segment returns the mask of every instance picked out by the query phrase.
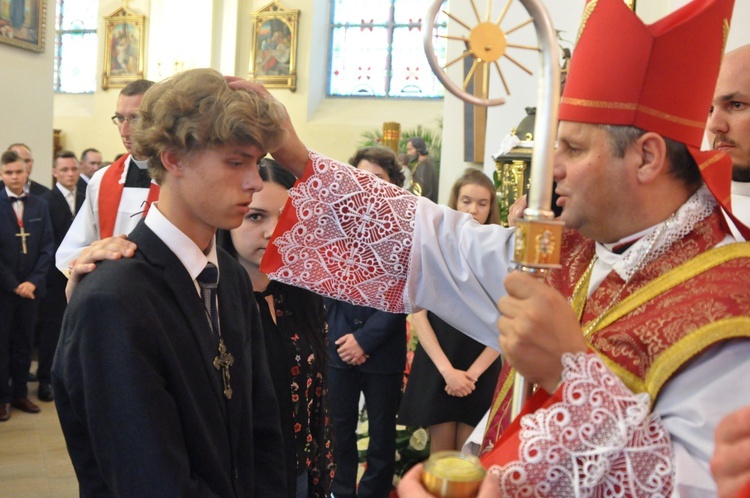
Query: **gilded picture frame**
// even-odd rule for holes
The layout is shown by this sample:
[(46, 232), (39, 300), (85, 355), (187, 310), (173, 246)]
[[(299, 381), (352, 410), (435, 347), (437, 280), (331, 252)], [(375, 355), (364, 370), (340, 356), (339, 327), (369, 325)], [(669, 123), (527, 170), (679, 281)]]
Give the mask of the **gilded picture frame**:
[(124, 8), (120, 8), (105, 18), (104, 55), (104, 69), (102, 83), (102, 89), (115, 88), (122, 88), (130, 82), (143, 78), (144, 72), (145, 44), (145, 27), (146, 19), (144, 15), (137, 14)]
[(284, 88), (295, 92), (297, 83), (296, 64), (296, 58), (298, 38), (298, 26), (300, 11), (286, 8), (278, 1), (274, 1), (259, 10), (252, 13), (252, 25), (253, 29), (249, 78), (264, 85), (268, 88)]
[(0, 42), (21, 48), (37, 52), (44, 52), (45, 44), (46, 18), (46, 0), (0, 0)]

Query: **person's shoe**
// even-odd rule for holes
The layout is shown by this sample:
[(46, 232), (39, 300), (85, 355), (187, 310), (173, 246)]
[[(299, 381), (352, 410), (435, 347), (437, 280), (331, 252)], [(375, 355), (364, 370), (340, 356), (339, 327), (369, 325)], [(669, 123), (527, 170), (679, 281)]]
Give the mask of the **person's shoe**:
[(3, 422), (9, 420), (11, 411), (10, 408), (10, 403), (0, 403), (0, 422)]
[(45, 402), (50, 402), (54, 400), (53, 388), (49, 382), (40, 382), (38, 392), (38, 399)]
[(37, 405), (32, 402), (27, 398), (19, 398), (11, 402), (11, 407), (18, 409), (27, 413), (38, 413), (42, 410)]

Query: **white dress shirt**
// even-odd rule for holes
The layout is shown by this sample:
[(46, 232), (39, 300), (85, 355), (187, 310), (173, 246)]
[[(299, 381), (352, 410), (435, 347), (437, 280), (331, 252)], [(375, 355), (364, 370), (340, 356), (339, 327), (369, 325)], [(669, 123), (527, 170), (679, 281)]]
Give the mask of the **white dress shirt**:
[(58, 189), (63, 195), (67, 202), (71, 212), (75, 217), (76, 211), (75, 213), (76, 189), (70, 190), (65, 187), (58, 182), (55, 185)]

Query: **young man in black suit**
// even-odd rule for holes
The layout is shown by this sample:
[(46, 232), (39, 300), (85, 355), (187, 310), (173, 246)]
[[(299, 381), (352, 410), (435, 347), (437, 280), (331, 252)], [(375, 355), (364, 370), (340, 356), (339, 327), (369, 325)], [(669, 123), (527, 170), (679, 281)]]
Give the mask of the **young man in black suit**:
[[(144, 96), (134, 130), (135, 152), (149, 159), (149, 172), (161, 186), (160, 199), (128, 237), (138, 247), (131, 259), (104, 262), (80, 283), (69, 303), (53, 368), (53, 383), (58, 413), (82, 495), (155, 496), (234, 496), (287, 497), (279, 413), (270, 377), (257, 308), (253, 305), (248, 275), (233, 258), (215, 246), (215, 230), (239, 227), (254, 193), (263, 187), (256, 163), (283, 140), (284, 110), (279, 104), (250, 92), (231, 89), (219, 73), (208, 69), (187, 71), (153, 86)], [(206, 282), (207, 273), (213, 273), (213, 284)]]
[(27, 174), (27, 181), (24, 187), (24, 191), (28, 194), (37, 195), (41, 195), (50, 190), (47, 187), (31, 179), (31, 175), (33, 168), (34, 160), (30, 149), (28, 145), (21, 143), (14, 143), (9, 146), (8, 150), (16, 152), (22, 160), (24, 162)]
[(0, 168), (4, 185), (0, 190), (0, 422), (9, 420), (11, 407), (30, 413), (38, 413), (41, 409), (28, 399), (27, 385), (33, 342), (33, 334), (40, 296), (44, 293), (46, 272), (53, 262), (54, 243), (47, 203), (35, 196), (26, 194), (24, 190), (28, 175), (23, 159), (14, 151), (5, 151), (0, 159)]
[[(38, 364), (37, 375), (39, 382), (38, 399), (48, 402), (54, 399), (51, 383), (51, 367), (59, 336), (63, 317), (67, 304), (65, 293), (67, 278), (52, 264), (48, 271), (46, 281), (46, 293), (40, 304), (39, 320), (37, 326), (38, 348)], [(52, 189), (41, 196), (48, 204), (55, 242), (54, 249), (56, 251), (69, 229), (76, 214), (81, 207), (85, 197), (85, 186), (81, 189), (78, 183), (80, 177), (78, 160), (73, 152), (65, 150), (56, 153), (52, 173), (57, 182)]]

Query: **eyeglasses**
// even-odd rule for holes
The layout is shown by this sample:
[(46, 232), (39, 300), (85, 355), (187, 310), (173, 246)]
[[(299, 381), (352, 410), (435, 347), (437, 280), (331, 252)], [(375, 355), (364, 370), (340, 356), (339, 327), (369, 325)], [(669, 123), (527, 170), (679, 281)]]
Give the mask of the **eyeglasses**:
[(132, 126), (138, 119), (138, 115), (134, 115), (126, 117), (119, 114), (116, 114), (111, 117), (111, 121), (117, 126), (121, 126), (125, 121), (129, 122)]

